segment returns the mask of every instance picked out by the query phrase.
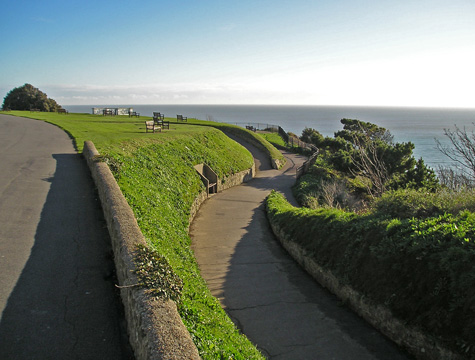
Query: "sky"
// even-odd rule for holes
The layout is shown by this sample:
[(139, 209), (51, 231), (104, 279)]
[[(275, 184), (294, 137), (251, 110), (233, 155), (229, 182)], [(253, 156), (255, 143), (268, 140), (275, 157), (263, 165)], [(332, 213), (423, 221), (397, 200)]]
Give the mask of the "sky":
[(471, 0), (252, 0), (229, 1), (221, 0), (93, 0), (0, 0), (2, 18), (0, 25), (0, 97), (5, 97), (9, 90), (29, 82), (62, 105), (210, 104), (331, 105), (461, 107), (475, 108), (475, 1)]

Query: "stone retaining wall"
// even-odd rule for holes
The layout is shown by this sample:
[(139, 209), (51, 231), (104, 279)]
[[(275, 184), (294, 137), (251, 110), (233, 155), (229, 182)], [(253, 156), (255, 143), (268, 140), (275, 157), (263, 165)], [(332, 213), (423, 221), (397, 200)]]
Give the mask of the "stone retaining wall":
[(385, 307), (380, 305), (376, 306), (367, 301), (364, 296), (348, 286), (340, 284), (339, 280), (329, 271), (324, 269), (315, 262), (311, 257), (307, 256), (304, 248), (292, 241), (278, 225), (269, 220), (272, 230), (282, 245), (293, 258), (320, 284), (338, 297), (360, 316), (377, 329), (397, 344), (405, 348), (418, 359), (429, 360), (458, 360), (462, 358), (439, 344), (435, 340), (415, 329), (407, 327), (405, 324), (393, 316), (391, 312)]
[(108, 167), (105, 163), (97, 162), (96, 159), (99, 154), (91, 141), (85, 141), (83, 154), (87, 162), (98, 191), (111, 239), (122, 300), (125, 310), (129, 339), (137, 360), (180, 359), (200, 359), (199, 354), (193, 342), (178, 313), (175, 303), (170, 300), (154, 300), (140, 287), (136, 286), (138, 281), (134, 273), (135, 265), (133, 259), (134, 253), (138, 244), (146, 244), (145, 239), (139, 228), (133, 213)]

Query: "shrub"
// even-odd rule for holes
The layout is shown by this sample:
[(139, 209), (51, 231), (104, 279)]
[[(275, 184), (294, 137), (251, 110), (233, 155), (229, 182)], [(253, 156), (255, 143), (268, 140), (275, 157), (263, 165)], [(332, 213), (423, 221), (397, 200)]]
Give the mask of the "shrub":
[(3, 109), (18, 110), (26, 110), (37, 109), (41, 111), (52, 112), (56, 111), (62, 107), (57, 104), (55, 100), (51, 99), (43, 92), (29, 84), (26, 84), (20, 87), (12, 89), (6, 96), (2, 105)]
[(464, 210), (475, 211), (475, 190), (455, 191), (445, 189), (441, 189), (436, 192), (429, 192), (425, 190), (404, 189), (404, 190), (389, 191), (373, 203), (372, 210), (377, 214), (381, 216), (404, 219), (414, 218), (422, 218), (441, 215), (445, 213), (457, 214)]

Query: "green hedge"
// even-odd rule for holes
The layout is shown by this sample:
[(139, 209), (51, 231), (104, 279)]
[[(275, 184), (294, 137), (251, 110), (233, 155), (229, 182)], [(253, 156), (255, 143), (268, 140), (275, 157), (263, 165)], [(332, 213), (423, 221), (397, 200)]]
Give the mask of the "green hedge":
[(375, 303), (387, 306), (396, 317), (440, 340), (448, 347), (469, 357), (475, 357), (475, 214), (464, 210), (457, 215), (446, 214), (420, 219), (393, 219), (373, 214), (361, 215), (334, 209), (318, 209), (294, 208), (279, 194), (274, 192), (267, 199), (269, 221), (275, 222), (294, 241), (306, 249), (319, 265), (331, 271), (342, 283), (349, 285)]

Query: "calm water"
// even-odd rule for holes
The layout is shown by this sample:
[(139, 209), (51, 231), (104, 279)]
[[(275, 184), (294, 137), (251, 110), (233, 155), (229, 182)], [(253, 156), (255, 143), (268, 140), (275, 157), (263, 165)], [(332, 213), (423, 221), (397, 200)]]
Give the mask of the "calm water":
[[(333, 136), (334, 132), (343, 129), (339, 119), (350, 118), (370, 122), (389, 129), (397, 142), (403, 142), (410, 141), (415, 144), (414, 157), (422, 157), (429, 166), (436, 168), (440, 165), (449, 165), (449, 160), (437, 150), (435, 139), (439, 139), (443, 144), (447, 142), (444, 132), (444, 128), (465, 127), (470, 130), (474, 129), (475, 115), (475, 109), (410, 108), (330, 106), (264, 106), (228, 105), (147, 105), (113, 106), (109, 107), (131, 107), (145, 116), (151, 116), (154, 111), (163, 113), (167, 116), (174, 117), (179, 114), (193, 118), (238, 124), (243, 126), (248, 123), (257, 124), (268, 124), (279, 125), (287, 131), (300, 135), (305, 126), (316, 129), (325, 136)], [(71, 112), (90, 113), (93, 106), (63, 106)]]

